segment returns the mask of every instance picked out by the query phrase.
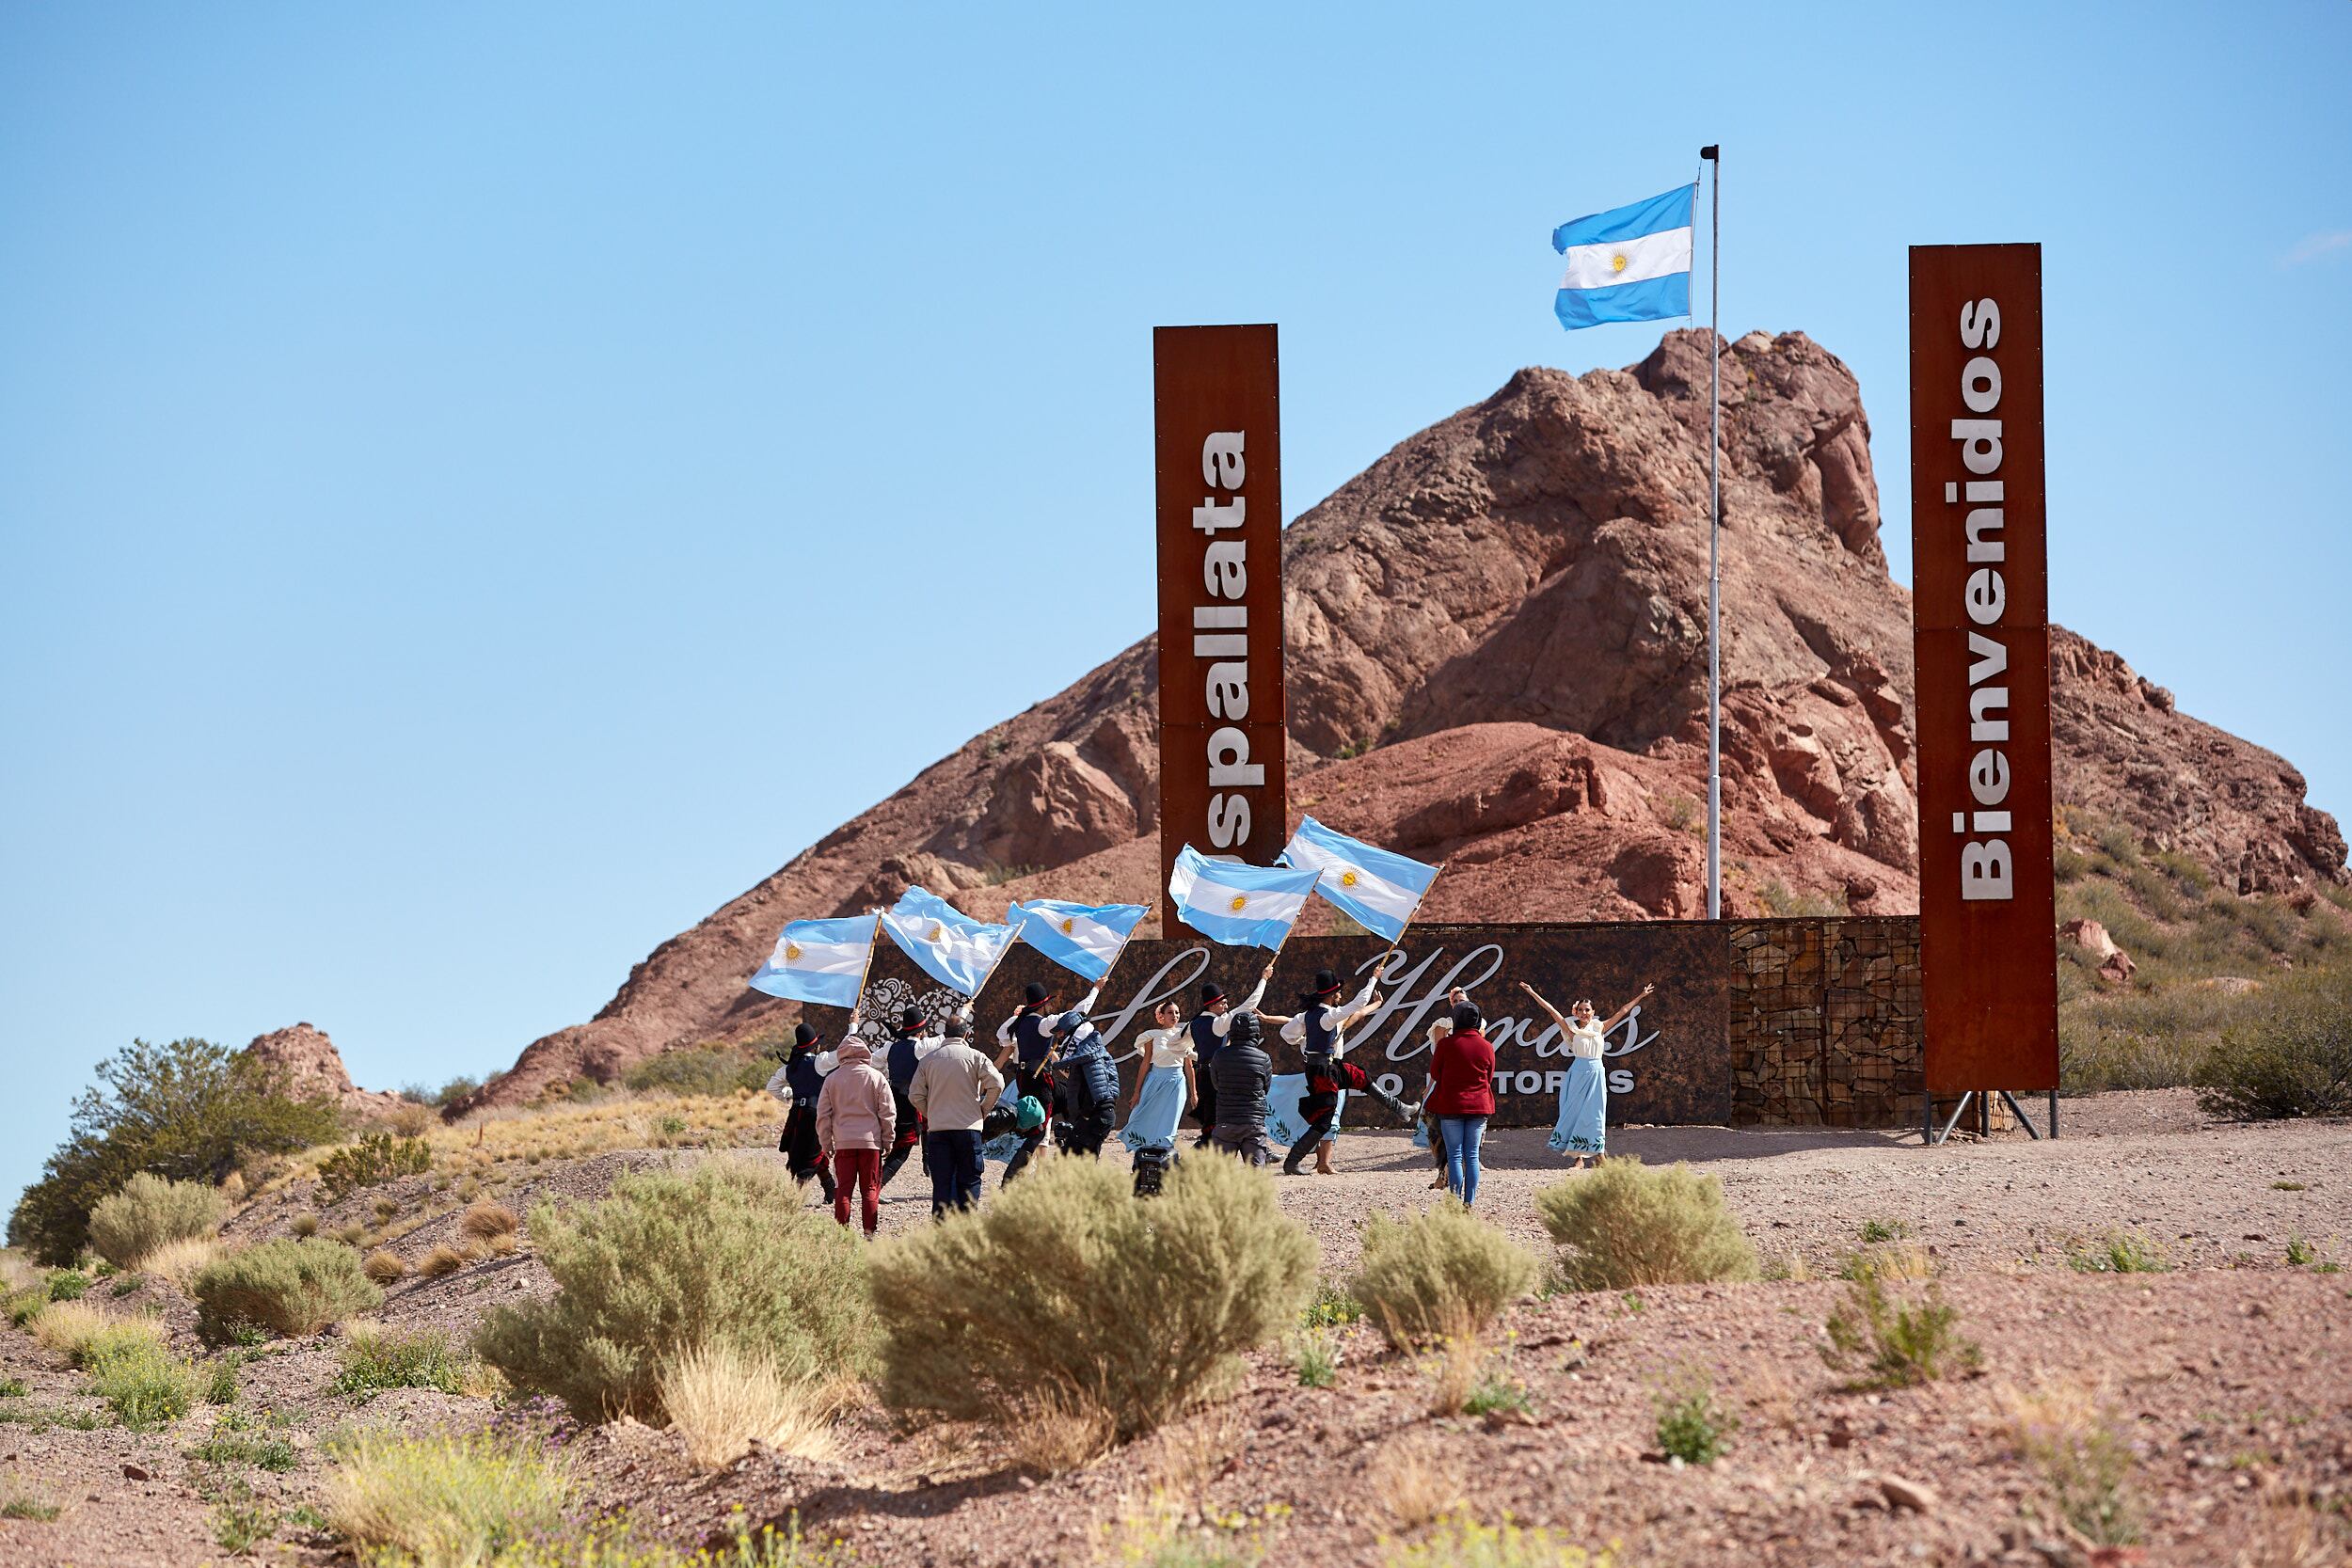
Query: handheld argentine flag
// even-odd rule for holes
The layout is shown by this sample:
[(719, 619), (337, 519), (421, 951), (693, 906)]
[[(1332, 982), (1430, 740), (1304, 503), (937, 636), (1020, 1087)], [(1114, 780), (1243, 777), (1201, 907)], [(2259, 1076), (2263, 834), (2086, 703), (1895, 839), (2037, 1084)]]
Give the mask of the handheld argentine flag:
[(1013, 926), (985, 924), (964, 914), (943, 899), (917, 886), (909, 888), (894, 907), (881, 915), (881, 927), (913, 960), (933, 978), (966, 996), (976, 996), (1015, 939)]
[(1608, 322), (1637, 322), (1689, 315), (1695, 183), (1627, 206), (1576, 219), (1554, 230), (1552, 244), (1566, 256), (1566, 268), (1555, 300), (1555, 312), (1565, 328), (1575, 329)]
[(1315, 871), (1265, 867), (1207, 859), (1187, 844), (1180, 852), (1171, 870), (1168, 890), (1182, 922), (1221, 944), (1278, 948), (1301, 912), (1317, 879)]
[(877, 917), (871, 913), (853, 917), (795, 921), (786, 925), (770, 958), (747, 983), (753, 988), (784, 999), (848, 1008), (856, 1005), (877, 937)]
[(1009, 912), (1020, 937), (1057, 963), (1097, 984), (1104, 979), (1134, 929), (1149, 912), (1146, 907), (1121, 904), (1097, 906), (1041, 899), (1014, 904)]
[(1440, 869), (1369, 845), (1327, 828), (1306, 816), (1279, 858), (1282, 864), (1317, 872), (1316, 891), (1367, 929), (1393, 942), (1400, 937)]

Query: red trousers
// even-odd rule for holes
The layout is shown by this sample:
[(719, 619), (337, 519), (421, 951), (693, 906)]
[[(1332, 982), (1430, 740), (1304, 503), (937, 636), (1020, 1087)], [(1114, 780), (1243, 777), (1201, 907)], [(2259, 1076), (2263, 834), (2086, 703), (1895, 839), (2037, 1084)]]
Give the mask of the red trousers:
[(852, 1185), (860, 1189), (863, 1229), (871, 1237), (878, 1228), (882, 1154), (881, 1149), (844, 1149), (835, 1150), (834, 1160), (836, 1187), (834, 1203), (836, 1221), (846, 1227), (850, 1224)]

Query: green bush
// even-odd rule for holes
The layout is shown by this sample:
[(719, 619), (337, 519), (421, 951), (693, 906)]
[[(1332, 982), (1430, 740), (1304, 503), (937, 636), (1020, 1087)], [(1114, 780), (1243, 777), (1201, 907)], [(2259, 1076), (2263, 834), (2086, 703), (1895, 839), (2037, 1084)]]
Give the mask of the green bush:
[(397, 1137), (387, 1131), (366, 1135), (328, 1155), (319, 1164), (319, 1180), (330, 1205), (361, 1189), (429, 1171), (433, 1161), (430, 1147), (421, 1137)]
[(199, 1306), (199, 1324), (207, 1337), (215, 1340), (238, 1338), (240, 1328), (250, 1325), (292, 1338), (314, 1334), (326, 1325), (372, 1309), (382, 1304), (382, 1291), (365, 1275), (358, 1251), (337, 1242), (278, 1239), (233, 1253), (207, 1264), (192, 1277), (188, 1290)]
[(138, 1268), (155, 1250), (172, 1242), (208, 1238), (215, 1234), (228, 1212), (229, 1203), (217, 1187), (201, 1182), (173, 1180), (141, 1170), (119, 1190), (99, 1202), (88, 1221), (89, 1243), (101, 1257), (123, 1269)]
[(2339, 964), (2329, 970), (2290, 976), (2266, 987), (2242, 1017), (2227, 1025), (2198, 1070), (2199, 1102), (2207, 1115), (2243, 1120), (2352, 1115), (2352, 965)]
[(339, 1370), (327, 1391), (368, 1399), (384, 1390), (398, 1387), (424, 1387), (453, 1395), (465, 1392), (475, 1370), (472, 1359), (453, 1346), (447, 1334), (430, 1328), (409, 1333), (385, 1329), (356, 1329), (345, 1338)]
[(1534, 1286), (1541, 1269), (1530, 1252), (1460, 1204), (1449, 1199), (1401, 1223), (1376, 1214), (1364, 1227), (1360, 1262), (1348, 1283), (1349, 1293), (1363, 1304), (1365, 1314), (1392, 1344), (1404, 1347), (1452, 1335), (1481, 1336), (1508, 1307)]
[(882, 1338), (881, 1397), (894, 1408), (1010, 1424), (1043, 1410), (1094, 1423), (1114, 1441), (1152, 1430), (1199, 1400), (1231, 1372), (1233, 1358), (1292, 1326), (1314, 1284), (1316, 1247), (1302, 1225), (1281, 1212), (1271, 1182), (1236, 1162), (1208, 1157), (1181, 1162), (1155, 1200), (1135, 1200), (1126, 1171), (1088, 1159), (1054, 1160), (999, 1193), (989, 1205), (878, 1249), (870, 1270), (875, 1320)]
[(186, 1359), (172, 1356), (154, 1338), (141, 1335), (104, 1336), (92, 1343), (87, 1362), (91, 1392), (107, 1402), (121, 1423), (137, 1431), (180, 1418), (195, 1405), (203, 1386), (198, 1370)]
[(666, 1052), (631, 1066), (623, 1076), (628, 1089), (646, 1094), (727, 1096), (741, 1088), (761, 1090), (773, 1071), (773, 1064), (739, 1048), (718, 1045), (706, 1045), (689, 1049)]
[(2077, 1240), (2068, 1247), (2068, 1264), (2077, 1273), (2136, 1274), (2167, 1272), (2169, 1266), (2163, 1245), (2140, 1230), (2112, 1230), (2096, 1239)]
[(220, 1181), (249, 1155), (280, 1153), (328, 1141), (341, 1133), (338, 1111), (325, 1099), (294, 1100), (283, 1076), (247, 1055), (191, 1037), (159, 1047), (141, 1040), (98, 1065), (100, 1083), (76, 1100), (69, 1137), (47, 1160), (41, 1179), (26, 1189), (10, 1217), (8, 1239), (48, 1263), (70, 1263), (88, 1244), (87, 1219), (99, 1203), (142, 1169), (180, 1180)]
[(657, 1384), (665, 1362), (688, 1347), (723, 1343), (771, 1356), (790, 1379), (860, 1373), (866, 1366), (863, 1243), (825, 1215), (803, 1208), (798, 1188), (768, 1167), (717, 1159), (684, 1172), (650, 1171), (621, 1176), (605, 1200), (567, 1211), (542, 1205), (530, 1218), (537, 1254), (560, 1288), (552, 1298), (493, 1309), (476, 1338), (476, 1350), (520, 1389), (557, 1395), (583, 1420), (626, 1413), (652, 1420), (663, 1415)]
[(54, 1301), (71, 1301), (82, 1299), (87, 1292), (90, 1283), (89, 1276), (77, 1269), (62, 1268), (52, 1271), (47, 1276), (46, 1285), (48, 1299)]
[(1691, 1373), (1661, 1390), (1656, 1399), (1656, 1437), (1660, 1450), (1689, 1465), (1708, 1465), (1727, 1451), (1729, 1435), (1738, 1424), (1736, 1416), (1723, 1408), (1715, 1399), (1711, 1384), (1703, 1373)]
[(1893, 1294), (1880, 1271), (1863, 1270), (1852, 1282), (1848, 1302), (1835, 1311), (1825, 1324), (1828, 1342), (1821, 1352), (1832, 1370), (1856, 1373), (1861, 1386), (1897, 1387), (1932, 1381), (1951, 1370), (1971, 1370), (1981, 1362), (1980, 1349), (1957, 1334), (1958, 1310), (1944, 1302), (1938, 1288), (1931, 1282), (1917, 1300), (1907, 1300)]
[(1736, 1219), (1725, 1210), (1720, 1180), (1696, 1174), (1685, 1164), (1652, 1169), (1634, 1158), (1608, 1158), (1593, 1169), (1536, 1193), (1538, 1214), (1560, 1252), (1559, 1270), (1564, 1282), (1577, 1290), (1623, 1290), (1650, 1285), (1744, 1280), (1757, 1277), (1756, 1254)]

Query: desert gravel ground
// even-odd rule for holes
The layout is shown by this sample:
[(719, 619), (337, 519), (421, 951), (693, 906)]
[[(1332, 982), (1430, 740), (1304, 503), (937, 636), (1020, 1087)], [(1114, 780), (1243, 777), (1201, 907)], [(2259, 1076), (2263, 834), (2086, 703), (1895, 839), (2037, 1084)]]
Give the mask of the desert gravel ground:
[[(1626, 1564), (2090, 1562), (2092, 1556), (2022, 1514), (2035, 1487), (2006, 1444), (1997, 1407), (2006, 1389), (2062, 1382), (2090, 1390), (2130, 1438), (2148, 1525), (2140, 1561), (2185, 1564), (2324, 1563), (2352, 1501), (2352, 1276), (2287, 1265), (2290, 1237), (2352, 1263), (2352, 1129), (2342, 1123), (2207, 1126), (2184, 1093), (2068, 1101), (2057, 1143), (2010, 1137), (1923, 1149), (1916, 1134), (1614, 1129), (1613, 1150), (1692, 1162), (1717, 1176), (1769, 1263), (1795, 1277), (1747, 1285), (1552, 1296), (1520, 1307), (1485, 1370), (1526, 1391), (1525, 1421), (1431, 1418), (1432, 1363), (1389, 1353), (1361, 1326), (1343, 1331), (1336, 1386), (1305, 1390), (1279, 1351), (1253, 1356), (1244, 1386), (1206, 1414), (1058, 1479), (1021, 1474), (988, 1433), (952, 1427), (900, 1433), (874, 1411), (851, 1414), (834, 1465), (757, 1455), (714, 1476), (695, 1476), (672, 1435), (629, 1424), (596, 1429), (570, 1447), (595, 1504), (627, 1508), (651, 1532), (691, 1543), (739, 1507), (753, 1520), (791, 1517), (863, 1563), (1043, 1564), (1119, 1560), (1126, 1521), (1160, 1503), (1178, 1516), (1227, 1518), (1273, 1562), (1377, 1563), (1406, 1481), (1424, 1480), (1477, 1518), (1549, 1525), (1594, 1546), (1619, 1540)], [(401, 1390), (364, 1405), (327, 1392), (336, 1345), (323, 1338), (286, 1345), (244, 1370), (246, 1405), (274, 1411), (298, 1447), (293, 1471), (229, 1476), (188, 1456), (214, 1418), (204, 1407), (166, 1433), (0, 1424), (0, 1484), (58, 1504), (56, 1521), (0, 1520), (0, 1565), (225, 1563), (206, 1493), (235, 1478), (281, 1511), (317, 1497), (317, 1436), (354, 1420), (471, 1427), (490, 1418), (489, 1402)], [(1945, 1291), (1985, 1356), (1981, 1373), (1888, 1395), (1845, 1391), (1820, 1360), (1821, 1324), (1846, 1290), (1831, 1274), (1871, 1219), (1905, 1224), (1946, 1267)], [(1392, 1132), (1343, 1137), (1334, 1177), (1268, 1178), (1322, 1244), (1326, 1273), (1345, 1272), (1364, 1216), (1433, 1202), (1427, 1156)], [(466, 1332), (491, 1304), (549, 1288), (528, 1252), (392, 1290), (383, 1320)], [(1728, 1457), (1703, 1469), (1668, 1466), (1655, 1453), (1655, 1390), (1702, 1371), (1740, 1421)], [(1540, 1247), (1531, 1196), (1565, 1175), (1536, 1131), (1494, 1133), (1482, 1211)], [(29, 1385), (17, 1405), (95, 1411), (73, 1375), (22, 1333), (0, 1331), (0, 1373)], [(510, 1201), (593, 1196), (624, 1167), (699, 1155), (644, 1151), (546, 1164)], [(2160, 1242), (2173, 1269), (2154, 1275), (2087, 1275), (2065, 1265), (2070, 1245), (2129, 1228)], [(271, 1561), (336, 1561), (332, 1541), (291, 1527), (258, 1552)], [(928, 1222), (919, 1170), (908, 1170), (883, 1208), (886, 1231)], [(193, 1334), (186, 1304), (153, 1283), (121, 1305), (161, 1309), (177, 1333)], [(283, 1225), (282, 1207), (240, 1220), (256, 1234)], [(446, 1217), (403, 1240), (404, 1250), (431, 1244)]]

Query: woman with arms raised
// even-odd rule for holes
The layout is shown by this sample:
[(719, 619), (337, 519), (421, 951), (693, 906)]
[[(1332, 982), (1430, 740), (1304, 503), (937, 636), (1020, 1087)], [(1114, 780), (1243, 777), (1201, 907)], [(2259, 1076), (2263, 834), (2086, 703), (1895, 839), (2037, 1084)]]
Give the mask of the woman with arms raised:
[(1604, 1155), (1608, 1081), (1601, 1063), (1606, 1053), (1606, 1036), (1630, 1017), (1656, 988), (1646, 983), (1637, 996), (1604, 1022), (1597, 1020), (1593, 1003), (1580, 998), (1565, 1018), (1530, 986), (1520, 981), (1520, 989), (1554, 1022), (1570, 1047), (1571, 1060), (1560, 1092), (1557, 1120), (1548, 1144), (1554, 1150), (1574, 1155), (1574, 1168), (1581, 1168)]

